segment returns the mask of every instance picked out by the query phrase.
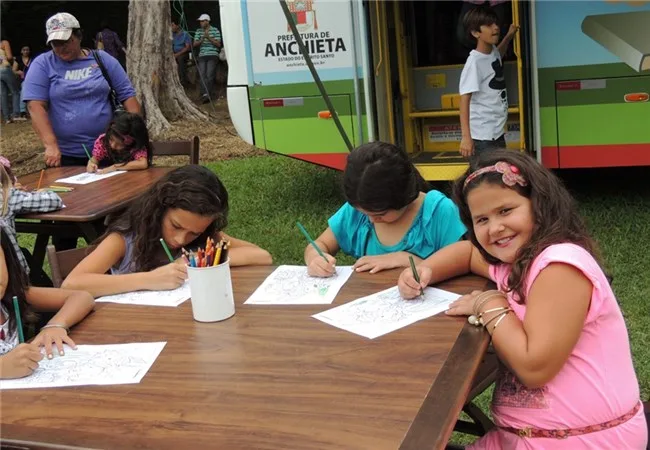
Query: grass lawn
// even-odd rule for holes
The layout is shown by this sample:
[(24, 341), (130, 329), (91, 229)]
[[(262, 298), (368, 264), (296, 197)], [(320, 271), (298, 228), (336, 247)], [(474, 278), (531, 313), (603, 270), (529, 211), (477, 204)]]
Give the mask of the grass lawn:
[[(283, 157), (257, 157), (209, 164), (225, 183), (230, 195), (230, 210), (228, 232), (237, 237), (252, 241), (270, 251), (276, 264), (301, 264), (305, 241), (294, 224), (300, 220), (314, 237), (325, 229), (328, 217), (342, 204), (339, 173)], [(600, 243), (608, 271), (614, 276), (613, 286), (625, 316), (629, 332), (636, 371), (641, 385), (643, 399), (650, 398), (650, 308), (650, 285), (646, 271), (650, 268), (650, 194), (647, 170), (625, 169), (621, 171), (562, 172), (576, 198), (594, 236)], [(483, 394), (477, 402), (486, 410), (489, 403), (489, 394)], [(20, 236), (22, 243), (31, 246), (32, 242), (28, 236)], [(339, 258), (339, 264), (352, 263), (351, 258)], [(456, 436), (456, 442), (468, 442), (465, 438)]]

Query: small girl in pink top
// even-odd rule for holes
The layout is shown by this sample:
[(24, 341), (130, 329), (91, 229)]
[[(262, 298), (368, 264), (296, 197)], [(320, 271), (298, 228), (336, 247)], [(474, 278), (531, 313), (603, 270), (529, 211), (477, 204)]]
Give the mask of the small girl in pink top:
[(454, 197), (470, 239), (452, 244), (435, 253), (417, 267), (421, 283), (416, 282), (409, 268), (401, 274), (398, 284), (403, 298), (417, 297), (421, 288), (470, 271), (495, 281), (499, 291), (476, 292), (462, 297), (451, 305), (448, 314), (469, 316), (471, 325), (483, 326), (492, 337), (493, 345), (503, 365), (492, 399), (492, 414), (497, 427), (468, 448), (490, 450), (548, 449), (561, 450), (600, 449), (645, 450), (648, 440), (648, 433), (633, 365), (626, 326), (614, 294), (599, 263), (596, 245), (589, 235), (570, 195), (559, 180), (530, 157), (514, 151), (500, 150), (483, 156), (476, 165), (455, 182)]
[(109, 125), (105, 133), (100, 135), (96, 140), (92, 152), (92, 156), (87, 165), (87, 172), (107, 173), (117, 170), (138, 170), (147, 169), (152, 161), (152, 149), (145, 121), (139, 114), (123, 112), (117, 115)]

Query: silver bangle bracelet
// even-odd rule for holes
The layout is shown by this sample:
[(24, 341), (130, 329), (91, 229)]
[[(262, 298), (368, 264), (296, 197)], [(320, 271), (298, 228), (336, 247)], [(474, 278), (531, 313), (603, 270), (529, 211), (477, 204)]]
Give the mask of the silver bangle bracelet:
[(49, 328), (61, 328), (65, 330), (68, 334), (70, 331), (70, 330), (67, 326), (59, 324), (47, 324), (41, 328), (41, 330)]

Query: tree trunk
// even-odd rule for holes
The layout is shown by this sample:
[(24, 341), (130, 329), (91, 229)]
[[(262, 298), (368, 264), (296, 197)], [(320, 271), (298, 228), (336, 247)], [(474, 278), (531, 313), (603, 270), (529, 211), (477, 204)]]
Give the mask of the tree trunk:
[(127, 61), (128, 75), (136, 90), (138, 98), (145, 112), (149, 131), (152, 136), (156, 136), (171, 126), (169, 122), (181, 119), (208, 120), (208, 116), (196, 107), (185, 93), (178, 76), (176, 61), (173, 56), (171, 34), (171, 19), (170, 4), (168, 0), (129, 0), (127, 47)]

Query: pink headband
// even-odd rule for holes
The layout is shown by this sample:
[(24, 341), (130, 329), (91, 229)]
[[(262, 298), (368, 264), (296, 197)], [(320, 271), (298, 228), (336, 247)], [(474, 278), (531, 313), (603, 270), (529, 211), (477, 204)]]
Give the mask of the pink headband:
[(504, 161), (500, 161), (491, 166), (484, 167), (475, 171), (468, 176), (464, 182), (463, 189), (465, 189), (470, 182), (482, 174), (493, 172), (497, 172), (502, 174), (502, 180), (504, 184), (511, 187), (518, 183), (522, 187), (527, 185), (527, 182), (523, 176), (519, 172), (519, 168)]

